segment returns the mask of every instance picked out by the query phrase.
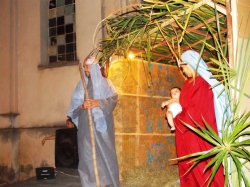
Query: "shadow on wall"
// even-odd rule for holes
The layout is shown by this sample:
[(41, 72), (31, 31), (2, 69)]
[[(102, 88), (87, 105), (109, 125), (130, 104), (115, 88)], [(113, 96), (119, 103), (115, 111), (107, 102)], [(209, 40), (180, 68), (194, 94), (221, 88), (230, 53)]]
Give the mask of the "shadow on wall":
[(15, 172), (13, 168), (9, 168), (6, 166), (0, 165), (0, 185), (10, 181), (14, 181), (16, 177)]
[(56, 130), (61, 127), (66, 127), (61, 125), (60, 127), (52, 127), (34, 128), (30, 128), (0, 129), (0, 145), (1, 149), (0, 154), (0, 184), (11, 183), (28, 179), (35, 176), (35, 168), (48, 166), (53, 167), (55, 166), (55, 140), (46, 142), (46, 144), (42, 144), (42, 140), (47, 136), (52, 134), (54, 135)]

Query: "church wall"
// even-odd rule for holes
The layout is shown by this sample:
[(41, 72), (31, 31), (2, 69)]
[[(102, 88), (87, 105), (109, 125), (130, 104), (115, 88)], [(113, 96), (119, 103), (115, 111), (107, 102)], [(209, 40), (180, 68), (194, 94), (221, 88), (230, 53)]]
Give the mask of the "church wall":
[[(10, 97), (9, 98), (10, 92), (10, 81), (9, 77), (10, 77), (9, 73), (10, 69), (10, 60), (11, 56), (10, 51), (10, 24), (10, 18), (11, 20), (10, 11), (10, 6), (8, 2), (8, 0), (4, 0), (0, 2), (0, 4), (2, 8), (0, 12), (0, 16), (6, 18), (3, 20), (1, 19), (0, 36), (0, 57), (1, 61), (0, 62), (1, 66), (0, 71), (0, 88), (2, 92), (1, 91), (0, 97), (1, 101), (5, 101), (6, 102), (1, 102), (0, 111), (0, 113), (2, 113), (9, 109)], [(8, 121), (9, 120), (4, 120), (4, 121), (1, 125), (7, 127)]]
[[(55, 135), (55, 131), (59, 128), (64, 128), (65, 124), (67, 109), (70, 102), (71, 93), (80, 77), (77, 65), (66, 66), (51, 68), (45, 68), (47, 51), (46, 47), (47, 43), (46, 27), (47, 21), (48, 7), (45, 0), (36, 1), (30, 0), (4, 0), (0, 2), (0, 20), (1, 24), (0, 31), (0, 87), (1, 91), (0, 98), (0, 145), (1, 149), (0, 154), (0, 184), (5, 183), (11, 183), (20, 180), (24, 180), (35, 175), (35, 168), (43, 166), (55, 167), (55, 155), (54, 151), (55, 145), (55, 140), (49, 140), (42, 146), (42, 140), (46, 137)], [(77, 1), (76, 9), (78, 18), (76, 18), (77, 22), (78, 41), (77, 46), (81, 51), (78, 58), (82, 60), (85, 55), (92, 49), (92, 38), (96, 25), (101, 19), (101, 8), (100, 1), (87, 2), (83, 1)], [(83, 13), (88, 12), (88, 15)], [(86, 23), (88, 26), (86, 30)]]

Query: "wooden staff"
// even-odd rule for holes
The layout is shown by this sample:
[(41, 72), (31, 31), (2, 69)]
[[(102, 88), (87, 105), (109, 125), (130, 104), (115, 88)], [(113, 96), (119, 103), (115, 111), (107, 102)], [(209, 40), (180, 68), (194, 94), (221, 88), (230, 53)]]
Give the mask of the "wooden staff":
[[(93, 126), (94, 125), (93, 122), (91, 113), (91, 109), (89, 107), (87, 110), (88, 114), (88, 118), (90, 133), (91, 144), (92, 150), (92, 156), (94, 171), (96, 181), (96, 185), (97, 187), (101, 187), (100, 184), (99, 173), (97, 165), (96, 152), (96, 147), (95, 136)], [(79, 63), (79, 67), (82, 83), (82, 85), (84, 89), (85, 95), (85, 99), (89, 99), (89, 96), (83, 72), (83, 64), (81, 63)]]

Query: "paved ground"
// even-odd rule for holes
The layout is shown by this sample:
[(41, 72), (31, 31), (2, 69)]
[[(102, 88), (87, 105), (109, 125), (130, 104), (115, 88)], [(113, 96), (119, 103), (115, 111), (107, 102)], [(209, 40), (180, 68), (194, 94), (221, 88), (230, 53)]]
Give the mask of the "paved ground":
[[(38, 180), (34, 177), (25, 181), (20, 182), (18, 183), (6, 185), (0, 184), (0, 187), (81, 187), (80, 180), (77, 169), (61, 168), (57, 168), (56, 175), (55, 179), (43, 180)], [(164, 181), (164, 185), (161, 183), (160, 185), (154, 181), (150, 182), (144, 182), (139, 179), (144, 177), (138, 174), (137, 178), (132, 176), (134, 182), (133, 182), (129, 184), (122, 183), (120, 187), (179, 187), (179, 181), (176, 177), (174, 170), (173, 169), (173, 173), (171, 173), (161, 176), (156, 176), (152, 178), (156, 179), (155, 178), (159, 181), (163, 180)], [(145, 180), (147, 179), (142, 179)]]
[[(75, 169), (58, 169), (56, 173), (56, 175), (55, 179), (43, 180), (37, 180), (35, 177), (25, 181), (9, 185), (3, 185), (3, 187), (81, 187), (80, 180), (78, 173), (79, 172)], [(2, 187), (2, 185), (0, 186)]]

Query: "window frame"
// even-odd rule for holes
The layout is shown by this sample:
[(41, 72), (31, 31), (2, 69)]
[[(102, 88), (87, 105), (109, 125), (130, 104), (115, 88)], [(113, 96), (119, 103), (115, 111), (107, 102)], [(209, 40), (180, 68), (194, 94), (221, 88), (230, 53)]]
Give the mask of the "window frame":
[[(77, 42), (75, 37), (75, 47), (76, 59), (72, 61), (60, 61), (52, 62), (54, 63), (49, 62), (49, 55), (48, 51), (49, 47), (49, 18), (48, 14), (49, 8), (49, 4), (50, 0), (40, 0), (40, 64), (38, 64), (38, 69), (54, 68), (66, 66), (70, 66), (79, 64), (79, 60), (77, 54)], [(76, 26), (76, 22), (74, 24), (75, 28)], [(66, 26), (65, 22), (64, 25), (65, 26)], [(75, 13), (73, 14), (76, 14), (76, 10)], [(74, 15), (75, 17), (77, 16), (75, 15)], [(76, 36), (76, 31), (75, 34)]]

